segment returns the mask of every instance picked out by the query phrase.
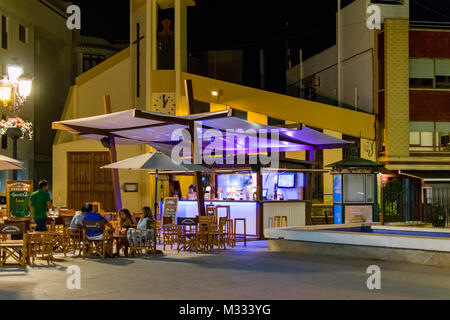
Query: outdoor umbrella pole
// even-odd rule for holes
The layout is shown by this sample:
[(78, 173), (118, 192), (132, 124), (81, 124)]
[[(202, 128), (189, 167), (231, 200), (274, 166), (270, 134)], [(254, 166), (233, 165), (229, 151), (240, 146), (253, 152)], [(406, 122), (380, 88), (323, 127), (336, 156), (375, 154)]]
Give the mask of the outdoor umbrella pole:
[(158, 170), (155, 170), (155, 194), (154, 211), (155, 209), (154, 216), (155, 221), (157, 218), (158, 200), (157, 195), (158, 197)]
[(158, 186), (158, 170), (155, 170), (155, 196), (154, 211), (155, 209), (154, 216), (154, 221), (153, 244), (154, 242), (153, 252), (154, 256), (156, 253), (156, 230), (157, 214), (158, 204), (157, 206), (158, 198), (157, 200)]

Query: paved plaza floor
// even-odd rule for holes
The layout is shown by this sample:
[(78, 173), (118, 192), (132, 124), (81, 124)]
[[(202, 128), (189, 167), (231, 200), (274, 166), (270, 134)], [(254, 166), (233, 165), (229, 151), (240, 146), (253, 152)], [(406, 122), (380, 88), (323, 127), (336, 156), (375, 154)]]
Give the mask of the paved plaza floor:
[[(41, 261), (34, 267), (23, 268), (12, 266), (0, 268), (0, 299), (195, 299), (364, 299), (450, 299), (450, 269), (392, 262), (345, 259), (339, 259), (334, 257), (303, 255), (269, 252), (265, 241), (249, 242), (246, 248), (240, 243), (236, 248), (224, 251), (216, 251), (212, 254), (178, 253), (168, 250), (162, 256), (146, 258), (120, 258), (103, 260), (97, 259), (83, 259), (76, 257), (58, 257), (53, 267)], [(370, 275), (366, 273), (369, 266), (375, 264), (381, 268), (381, 290), (368, 290), (366, 283)], [(73, 265), (79, 266), (81, 271), (81, 290), (68, 290), (66, 284), (68, 276), (67, 268)]]

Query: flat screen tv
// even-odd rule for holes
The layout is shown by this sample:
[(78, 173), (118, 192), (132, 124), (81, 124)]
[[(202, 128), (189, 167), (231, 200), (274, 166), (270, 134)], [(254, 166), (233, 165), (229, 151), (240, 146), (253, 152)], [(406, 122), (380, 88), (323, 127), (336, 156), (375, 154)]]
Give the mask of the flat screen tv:
[(283, 174), (279, 174), (278, 177), (278, 188), (295, 188), (296, 173), (285, 173)]

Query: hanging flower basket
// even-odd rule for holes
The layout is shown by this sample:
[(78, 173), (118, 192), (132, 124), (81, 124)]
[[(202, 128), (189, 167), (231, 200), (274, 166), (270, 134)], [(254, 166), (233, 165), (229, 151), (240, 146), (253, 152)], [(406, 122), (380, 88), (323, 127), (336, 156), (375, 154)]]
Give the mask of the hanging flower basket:
[(14, 118), (8, 118), (8, 120), (0, 120), (0, 135), (7, 135), (12, 138), (28, 139), (32, 141), (33, 135), (33, 126), (31, 122), (23, 120), (19, 116)]

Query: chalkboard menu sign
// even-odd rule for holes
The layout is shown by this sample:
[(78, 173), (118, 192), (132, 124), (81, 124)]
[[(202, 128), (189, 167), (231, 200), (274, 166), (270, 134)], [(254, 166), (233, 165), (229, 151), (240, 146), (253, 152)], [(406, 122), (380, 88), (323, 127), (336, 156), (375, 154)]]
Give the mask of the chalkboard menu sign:
[(164, 197), (164, 202), (163, 217), (172, 217), (172, 221), (176, 221), (177, 210), (178, 204), (178, 197), (166, 197), (165, 199)]
[(14, 181), (8, 180), (6, 184), (7, 198), (7, 211), (10, 219), (29, 218), (30, 216), (29, 201), (31, 197), (33, 190), (33, 181), (25, 180), (27, 181)]

